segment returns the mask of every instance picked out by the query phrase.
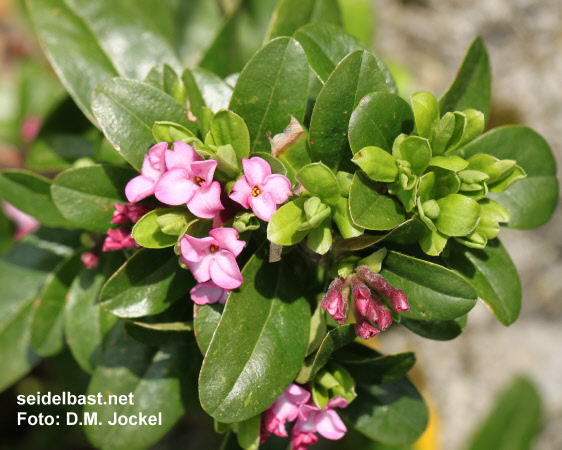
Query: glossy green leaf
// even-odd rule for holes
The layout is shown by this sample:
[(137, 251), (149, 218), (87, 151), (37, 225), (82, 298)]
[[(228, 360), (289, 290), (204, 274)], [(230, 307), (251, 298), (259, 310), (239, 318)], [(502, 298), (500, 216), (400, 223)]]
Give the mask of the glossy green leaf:
[(68, 170), (58, 175), (53, 182), (51, 189), (54, 202), (65, 217), (72, 223), (87, 230), (105, 233), (109, 227), (114, 209), (114, 203), (123, 203), (127, 201), (125, 194), (125, 187), (129, 180), (136, 176), (135, 172), (129, 169), (110, 165), (93, 165)]
[(316, 253), (321, 255), (325, 255), (330, 249), (332, 244), (332, 237), (331, 220), (328, 216), (318, 227), (311, 229), (308, 235), (307, 240), (307, 245), (309, 249)]
[(451, 194), (443, 198), (437, 200), (440, 209), (440, 213), (435, 222), (437, 229), (442, 233), (449, 236), (464, 236), (471, 232), (476, 226), (480, 218), (481, 208), (477, 202), (468, 197), (458, 194)]
[(487, 51), (482, 40), (479, 36), (472, 43), (466, 54), (454, 80), (446, 92), (440, 100), (439, 104), (442, 115), (447, 112), (460, 111), (471, 108), (482, 112), (487, 119), (489, 115), (491, 103), (491, 77), (490, 68)]
[(422, 175), (429, 164), (431, 157), (431, 148), (428, 140), (417, 136), (410, 136), (402, 140), (399, 146), (399, 149), (401, 158), (409, 163), (412, 171), (417, 175)]
[(323, 341), (325, 337), (327, 330), (326, 317), (324, 311), (325, 310), (321, 307), (321, 303), (319, 303), (316, 308), (311, 318), (310, 328), (310, 332), (307, 350), (306, 354), (307, 356), (314, 352), (319, 348)]
[(386, 83), (390, 92), (397, 93), (396, 84), (389, 70), (378, 56), (371, 52), (371, 49), (365, 44), (339, 27), (325, 23), (313, 23), (304, 26), (295, 32), (294, 36), (301, 44), (305, 50), (310, 67), (322, 82), (326, 82), (328, 78), (338, 64), (349, 54), (358, 50), (363, 50), (369, 52), (376, 60), (378, 66), (385, 76)]
[(4, 170), (0, 174), (0, 194), (3, 199), (22, 211), (34, 217), (41, 223), (46, 225), (55, 226), (72, 227), (72, 225), (61, 213), (53, 201), (51, 194), (51, 180), (44, 177), (25, 170), (17, 169)]
[(248, 450), (254, 450), (258, 449), (260, 441), (260, 436), (261, 414), (259, 414), (251, 418), (236, 424), (235, 428), (237, 431), (237, 439), (238, 443), (243, 449)]
[(406, 216), (401, 206), (394, 198), (377, 193), (373, 186), (373, 182), (357, 171), (355, 175), (351, 186), (349, 204), (351, 216), (355, 225), (371, 230), (389, 230), (394, 228), (406, 221)]
[(134, 80), (122, 78), (114, 78), (104, 82), (97, 87), (92, 95), (92, 110), (106, 137), (131, 165), (140, 171), (144, 156), (155, 142), (152, 133), (153, 124), (158, 121), (170, 121), (183, 126), (193, 132), (197, 131), (197, 126), (192, 122), (188, 121), (185, 108), (164, 92), (146, 83)]
[(251, 152), (272, 152), (267, 138), (268, 133), (274, 134), (282, 132), (285, 128), (291, 116), (302, 122), (306, 108), (308, 96), (308, 66), (303, 49), (298, 42), (290, 38), (277, 38), (269, 43), (255, 54), (241, 73), (231, 98), (229, 109), (244, 118), (250, 134), (251, 144)]
[(181, 226), (184, 232), (192, 221), (193, 217), (185, 207), (173, 207), (171, 208), (162, 208), (151, 211), (144, 216), (137, 222), (133, 228), (132, 235), (136, 242), (143, 247), (148, 248), (157, 249), (174, 246), (177, 242), (182, 233), (174, 234), (163, 233), (161, 225), (156, 220), (164, 215), (174, 214), (178, 219), (180, 228)]
[(295, 31), (306, 24), (315, 22), (332, 23), (336, 25), (340, 25), (340, 14), (338, 0), (282, 0), (277, 3), (271, 23), (267, 34), (266, 41), (273, 39), (280, 36), (292, 36)]
[(400, 323), (409, 330), (425, 338), (434, 340), (443, 341), (451, 340), (459, 336), (462, 332), (462, 327), (457, 320), (416, 320), (403, 317)]
[(477, 429), (466, 448), (470, 450), (483, 450), (487, 449), (502, 450), (522, 450), (533, 448), (532, 442), (541, 429), (543, 410), (541, 396), (535, 384), (528, 379), (518, 375), (497, 396), (492, 409), (481, 425)]
[(440, 119), (439, 104), (436, 98), (430, 93), (421, 91), (416, 93), (411, 96), (411, 104), (415, 119), (416, 130), (418, 135), (424, 138), (431, 139), (433, 135), (433, 131)]
[[(406, 377), (384, 384), (377, 384), (366, 377), (364, 381), (356, 384), (357, 398), (344, 409), (338, 411), (339, 415), (352, 425), (355, 429), (371, 439), (382, 443), (395, 445), (412, 443), (418, 439), (426, 428), (428, 420), (428, 410), (420, 394), (414, 386)], [(347, 365), (347, 369), (354, 378), (364, 370), (362, 365)]]
[(410, 312), (400, 314), (408, 319), (429, 320), (449, 320), (462, 316), (472, 309), (476, 303), (477, 294), (471, 284), (458, 274), (442, 266), (392, 251), (390, 251), (385, 259), (381, 273), (389, 282), (393, 286), (404, 291), (407, 296), (410, 307)]
[(293, 258), (285, 256), (280, 263), (270, 264), (258, 253), (251, 258), (242, 271), (245, 281), (239, 289), (231, 293), (216, 332), (207, 351), (201, 371), (199, 389), (200, 400), (204, 410), (216, 419), (223, 422), (235, 422), (245, 420), (261, 412), (271, 405), (294, 379), (304, 359), (309, 337), (310, 309), (307, 301), (302, 295), (304, 283), (302, 270), (297, 267)]
[(456, 155), (449, 156), (435, 156), (431, 158), (429, 165), (434, 167), (438, 167), (455, 172), (461, 171), (466, 168), (469, 164), (466, 160)]
[(326, 365), (330, 359), (333, 352), (345, 346), (353, 341), (357, 337), (353, 324), (345, 324), (328, 331), (316, 353), (308, 358), (303, 365), (296, 379), (296, 382), (302, 384), (306, 383), (314, 378), (320, 369)]
[(194, 332), (197, 343), (202, 354), (205, 355), (217, 327), (219, 323), (225, 306), (219, 303), (213, 303), (215, 304), (195, 305), (194, 308)]
[[(161, 349), (146, 346), (125, 336), (122, 330), (116, 330), (117, 332), (104, 356), (102, 363), (98, 365), (89, 384), (87, 394), (96, 395), (100, 392), (107, 404), (101, 405), (85, 406), (85, 413), (93, 414), (97, 412), (97, 423), (85, 426), (86, 435), (93, 445), (99, 448), (146, 448), (159, 440), (183, 416), (185, 400), (193, 404), (196, 397), (194, 390), (200, 358), (195, 345), (187, 348), (183, 346), (168, 346)], [(112, 425), (115, 415), (136, 416), (137, 423), (122, 425)], [(108, 394), (120, 396), (125, 395), (127, 399), (127, 404), (110, 404)], [(153, 425), (138, 424), (139, 413), (148, 416), (155, 416)], [(128, 397), (132, 393), (133, 404), (129, 404)]]
[(190, 104), (189, 109), (196, 118), (201, 120), (202, 116), (201, 107), (209, 107), (214, 112), (228, 108), (229, 103), (232, 95), (232, 89), (228, 84), (215, 74), (207, 70), (200, 68), (187, 69), (183, 74), (182, 78), (187, 90), (188, 98)]
[(394, 182), (398, 176), (399, 170), (398, 164), (395, 158), (386, 151), (377, 147), (365, 147), (354, 155), (352, 161), (360, 167), (372, 180), (380, 182)]
[(516, 321), (521, 308), (521, 283), (516, 269), (507, 252), (499, 240), (495, 239), (489, 241), (484, 249), (480, 250), (457, 245), (451, 245), (451, 251), (447, 259), (448, 265), (473, 285), (479, 297), (485, 302), (496, 317), (501, 323), (507, 326)]
[(79, 253), (76, 253), (62, 262), (48, 278), (39, 296), (39, 301), (35, 303), (32, 321), (31, 342), (37, 353), (43, 356), (50, 356), (58, 353), (64, 349), (64, 315), (66, 298), (71, 284), (82, 267)]
[(195, 136), (191, 131), (184, 127), (180, 125), (176, 124), (172, 122), (160, 121), (156, 121), (152, 129), (152, 133), (154, 138), (157, 142), (167, 142), (168, 144), (172, 144), (176, 141), (181, 141), (179, 140), (190, 142)]
[(354, 238), (360, 236), (364, 233), (364, 229), (355, 225), (352, 219), (349, 208), (349, 203), (348, 198), (340, 197), (337, 204), (333, 205), (332, 210), (332, 218), (343, 238), (346, 239)]
[[(386, 384), (397, 380), (405, 376), (413, 366), (416, 361), (415, 355), (411, 352), (405, 352), (391, 355), (380, 355), (365, 361), (360, 361), (360, 367), (354, 369), (354, 379), (356, 383)], [(339, 361), (346, 364), (346, 361)], [(374, 351), (374, 355), (378, 354)]]
[(241, 167), (242, 158), (248, 158), (250, 150), (250, 136), (244, 120), (236, 114), (227, 110), (219, 110), (214, 116), (211, 123), (211, 131), (215, 145), (220, 146), (230, 144), (234, 149), (238, 161)]
[(64, 325), (64, 330), (66, 337), (66, 342), (74, 358), (83, 370), (91, 374), (101, 361), (107, 344), (106, 339), (110, 331), (117, 322), (117, 317), (102, 308), (99, 301), (99, 294), (108, 277), (112, 275), (125, 260), (119, 252), (114, 252), (102, 258), (96, 269), (88, 269), (83, 267), (70, 286), (67, 297)]
[(305, 219), (304, 206), (306, 199), (302, 198), (298, 198), (282, 206), (272, 217), (267, 228), (267, 236), (269, 241), (279, 245), (294, 245), (301, 241), (306, 235), (309, 230), (302, 231), (296, 229)]
[(141, 5), (136, 2), (121, 2), (117, 4), (108, 0), (93, 2), (85, 0), (31, 0), (28, 4), (31, 17), (46, 54), (62, 82), (86, 115), (93, 121), (90, 111), (90, 96), (95, 87), (106, 79), (119, 75), (132, 78), (144, 79), (151, 67), (159, 63), (167, 62), (176, 70), (181, 67), (172, 47), (169, 33), (168, 12), (158, 0), (149, 0)]
[(444, 115), (434, 131), (434, 135), (432, 141), (432, 149), (433, 155), (440, 155), (444, 153), (452, 152), (459, 144), (466, 131), (467, 125), (467, 118), (465, 114), (460, 112), (449, 112)]
[(53, 134), (40, 137), (33, 141), (26, 157), (25, 167), (31, 170), (41, 172), (57, 172), (69, 168), (77, 161), (83, 158), (94, 158), (94, 139), (80, 136), (60, 134)]
[(147, 250), (138, 251), (110, 278), (104, 286), (100, 296), (100, 300), (103, 307), (117, 316), (129, 318), (156, 314), (163, 311), (176, 301), (182, 298), (187, 298), (190, 290), (194, 284), (193, 278), (189, 272), (178, 265), (178, 258), (174, 252), (166, 249), (160, 250)]
[(0, 258), (0, 284), (2, 288), (0, 295), (0, 356), (5, 364), (0, 375), (0, 391), (4, 390), (32, 369), (40, 359), (39, 355), (34, 351), (31, 345), (31, 323), (33, 307), (37, 292), (48, 275), (56, 266), (61, 261), (60, 257), (50, 251), (25, 243), (17, 243)]
[(327, 166), (322, 163), (313, 163), (305, 166), (296, 173), (295, 178), (307, 191), (324, 199), (329, 200), (338, 199), (340, 195), (340, 190), (338, 182), (335, 175)]
[(316, 101), (312, 115), (309, 135), (311, 160), (316, 161), (321, 161), (336, 172), (341, 161), (348, 152), (348, 139), (347, 135), (351, 114), (364, 96), (372, 92), (387, 91), (384, 75), (378, 66), (375, 58), (367, 52), (358, 50), (345, 57), (334, 70), (320, 92)]
[(144, 81), (161, 90), (177, 101), (180, 105), (184, 106), (186, 101), (186, 90), (183, 81), (173, 69), (167, 64), (161, 64), (153, 67), (147, 75)]
[(391, 152), (394, 141), (400, 134), (410, 134), (414, 126), (414, 119), (412, 111), (408, 103), (401, 98), (391, 93), (378, 92), (370, 94), (363, 98), (351, 116), (349, 127), (349, 140), (352, 152), (355, 154), (363, 148), (369, 146), (376, 146)]

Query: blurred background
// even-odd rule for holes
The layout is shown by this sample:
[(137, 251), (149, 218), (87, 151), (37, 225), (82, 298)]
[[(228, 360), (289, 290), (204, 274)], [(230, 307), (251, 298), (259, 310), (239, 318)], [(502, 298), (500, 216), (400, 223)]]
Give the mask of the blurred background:
[[(416, 351), (418, 361), (413, 376), (432, 407), (433, 418), (430, 438), (421, 447), (433, 449), (461, 449), (493, 405), (497, 394), (515, 375), (524, 374), (534, 382), (543, 400), (543, 428), (534, 442), (533, 449), (562, 449), (562, 352), (558, 347), (562, 340), (562, 211), (559, 207), (552, 221), (539, 229), (528, 232), (502, 229), (501, 238), (517, 266), (523, 285), (523, 306), (520, 319), (513, 325), (505, 329), (481, 303), (471, 312), (465, 332), (454, 341), (440, 342), (427, 340), (397, 327), (384, 334), (375, 345), (387, 353), (408, 350)], [(373, 35), (374, 48), (394, 71), (404, 98), (419, 90), (427, 90), (438, 96), (445, 91), (452, 80), (466, 50), (476, 35), (482, 36), (489, 52), (493, 76), (493, 103), (489, 126), (518, 123), (526, 125), (538, 131), (550, 145), (560, 167), (562, 159), (562, 2), (558, 0), (448, 0), (375, 0), (369, 13), (375, 18), (373, 27), (361, 31)], [(0, 0), (0, 168), (22, 166), (24, 156), (44, 117), (66, 95), (44, 58), (22, 11), (22, 2), (15, 0)], [(0, 398), (0, 421), (14, 423), (14, 409), (6, 407), (13, 399), (14, 392), (33, 390), (37, 381), (45, 374), (57, 378), (57, 371), (68, 374), (63, 354), (53, 366), (42, 365), (15, 387), (15, 391), (2, 394)], [(69, 448), (84, 445), (81, 437), (65, 436)], [(0, 438), (0, 448), (14, 448), (14, 440), (8, 446)], [(198, 425), (187, 418), (178, 426)], [(74, 381), (79, 384), (81, 375), (78, 371)], [(58, 442), (59, 437), (53, 436), (51, 443)], [(22, 448), (36, 440), (27, 440)]]

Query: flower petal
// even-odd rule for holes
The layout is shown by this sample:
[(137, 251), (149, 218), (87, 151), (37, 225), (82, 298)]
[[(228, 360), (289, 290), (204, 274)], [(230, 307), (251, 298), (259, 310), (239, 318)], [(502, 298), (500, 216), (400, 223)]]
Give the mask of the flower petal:
[(303, 405), (309, 401), (311, 395), (309, 391), (301, 387), (294, 383), (292, 383), (286, 390), (284, 393), (291, 402), (298, 405)]
[(199, 185), (202, 187), (205, 187), (210, 185), (213, 180), (214, 173), (217, 166), (218, 162), (214, 160), (207, 160), (205, 161), (195, 161), (190, 165), (191, 171), (194, 177), (199, 177), (205, 181)]
[(224, 209), (220, 200), (221, 189), (219, 181), (213, 181), (210, 186), (200, 187), (199, 186), (192, 198), (188, 201), (187, 206), (191, 213), (198, 217), (206, 219), (212, 219), (220, 210)]
[(180, 239), (180, 247), (183, 258), (187, 261), (195, 262), (199, 262), (210, 255), (210, 251), (209, 247), (213, 244), (218, 246), (217, 241), (211, 237), (207, 237), (199, 239), (186, 234)]
[(156, 184), (155, 189), (155, 195), (157, 199), (163, 203), (174, 206), (184, 204), (190, 201), (194, 195), (195, 191), (198, 186), (192, 182), (187, 171), (183, 169), (174, 169), (165, 173)]
[[(144, 154), (143, 162), (141, 172), (142, 175), (154, 181), (154, 182), (158, 180), (164, 171), (159, 169), (154, 168), (150, 160), (149, 155)], [(161, 166), (165, 168), (165, 163)]]
[(255, 197), (251, 196), (249, 199), (249, 204), (252, 210), (257, 217), (267, 222), (271, 220), (272, 215), (276, 212), (277, 208), (276, 204), (272, 198), (269, 192), (264, 193), (260, 194)]
[(197, 154), (193, 148), (184, 142), (179, 141), (173, 143), (173, 150), (167, 150), (165, 153), (165, 159), (168, 170), (175, 169), (180, 169), (189, 170), (192, 163), (196, 161), (202, 161), (202, 158)]
[(248, 183), (252, 188), (256, 186), (260, 185), (264, 182), (264, 178), (271, 175), (271, 168), (269, 164), (263, 159), (259, 157), (253, 157), (249, 159), (243, 157), (242, 161), (243, 169)]
[(226, 289), (234, 289), (239, 287), (243, 283), (243, 279), (240, 270), (233, 254), (226, 250), (220, 250), (220, 253), (214, 257), (210, 264), (210, 268), (209, 270), (211, 278), (217, 285)]
[(299, 416), (293, 428), (293, 434), (306, 433), (312, 433), (316, 432), (315, 419), (319, 411), (317, 407), (308, 404), (301, 406), (299, 412)]
[[(148, 154), (148, 159), (153, 169), (157, 171), (161, 174), (166, 170), (165, 157), (165, 153), (168, 148), (167, 142), (159, 142), (150, 148)], [(144, 165), (143, 167), (143, 173), (144, 171)]]
[(155, 185), (155, 181), (143, 175), (139, 175), (128, 182), (125, 188), (125, 193), (127, 198), (129, 202), (137, 202), (149, 196), (154, 194)]
[(230, 251), (236, 258), (238, 256), (245, 246), (245, 242), (239, 240), (239, 232), (232, 228), (216, 228), (209, 231), (210, 236), (216, 239), (220, 248)]
[(339, 395), (329, 400), (326, 406), (326, 408), (333, 408), (337, 407), (340, 408), (344, 408), (348, 406), (349, 402), (345, 399)]
[(228, 296), (228, 292), (224, 289), (218, 286), (211, 281), (209, 281), (204, 283), (198, 284), (190, 291), (191, 298), (197, 305), (211, 304), (216, 302), (220, 302), (224, 298), (225, 291)]
[(273, 174), (265, 177), (263, 184), (261, 186), (264, 192), (269, 192), (276, 204), (281, 204), (285, 202), (292, 193), (290, 180), (286, 177), (280, 174)]
[(347, 429), (342, 421), (336, 412), (328, 409), (329, 410), (321, 410), (316, 416), (315, 420), (316, 430), (323, 436), (328, 439), (335, 440), (342, 438), (346, 434)]
[(250, 207), (248, 201), (252, 196), (252, 192), (253, 186), (250, 186), (245, 176), (243, 176), (233, 185), (231, 193), (229, 196), (230, 198), (240, 204), (247, 209)]
[(210, 280), (211, 278), (209, 269), (213, 259), (212, 257), (207, 257), (198, 262), (187, 261), (182, 255), (181, 262), (187, 266), (192, 273), (195, 279), (200, 283), (202, 283)]

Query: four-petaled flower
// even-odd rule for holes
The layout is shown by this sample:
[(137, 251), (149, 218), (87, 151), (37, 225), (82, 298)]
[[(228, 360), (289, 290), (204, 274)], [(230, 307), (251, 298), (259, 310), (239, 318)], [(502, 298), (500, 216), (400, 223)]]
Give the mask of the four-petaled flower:
[(165, 150), (165, 162), (168, 170), (158, 181), (155, 186), (155, 195), (158, 200), (169, 205), (176, 205), (187, 204), (188, 208), (195, 216), (206, 219), (212, 219), (223, 207), (220, 200), (221, 188), (218, 181), (213, 181), (214, 173), (218, 163), (214, 160), (204, 160), (186, 143), (180, 141), (173, 143), (173, 150)]
[(167, 149), (167, 142), (160, 142), (149, 149), (149, 153), (144, 155), (144, 157), (141, 174), (128, 182), (125, 189), (125, 193), (128, 200), (133, 203), (137, 202), (155, 193), (155, 184), (166, 171), (166, 165), (164, 155)]
[(212, 281), (208, 281), (203, 283), (197, 284), (190, 292), (191, 298), (195, 303), (199, 305), (210, 304), (217, 302), (223, 304), (225, 304), (230, 291), (221, 287), (217, 285)]
[(210, 231), (210, 236), (199, 239), (186, 234), (180, 239), (180, 244), (182, 256), (181, 260), (191, 271), (196, 280), (201, 283), (211, 280), (219, 287), (230, 290), (237, 288), (242, 284), (243, 279), (235, 259), (245, 246), (245, 241), (238, 240), (239, 234), (234, 228), (218, 228)]
[(285, 423), (295, 421), (299, 414), (300, 407), (308, 402), (311, 395), (309, 391), (293, 383), (285, 391), (263, 414), (262, 428), (260, 432), (261, 438), (261, 443), (263, 443), (271, 433), (281, 437), (288, 437), (285, 427)]
[(259, 157), (253, 157), (249, 159), (243, 158), (242, 163), (244, 171), (244, 175), (233, 186), (230, 198), (239, 203), (245, 208), (251, 208), (256, 216), (264, 221), (269, 222), (276, 210), (278, 205), (284, 203), (292, 193), (290, 181), (285, 176), (278, 174), (272, 174), (270, 165), (263, 159)]

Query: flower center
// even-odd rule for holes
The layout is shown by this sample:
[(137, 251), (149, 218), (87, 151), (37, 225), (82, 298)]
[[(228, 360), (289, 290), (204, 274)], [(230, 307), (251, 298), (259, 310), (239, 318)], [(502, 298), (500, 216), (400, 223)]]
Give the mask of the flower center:
[(195, 179), (196, 183), (200, 186), (205, 182), (205, 180), (198, 176)]
[(259, 195), (261, 192), (258, 187), (254, 187), (252, 190), (251, 194), (255, 197)]
[(217, 245), (213, 244), (211, 244), (209, 248), (210, 252), (213, 253), (217, 251), (218, 251), (219, 247)]

